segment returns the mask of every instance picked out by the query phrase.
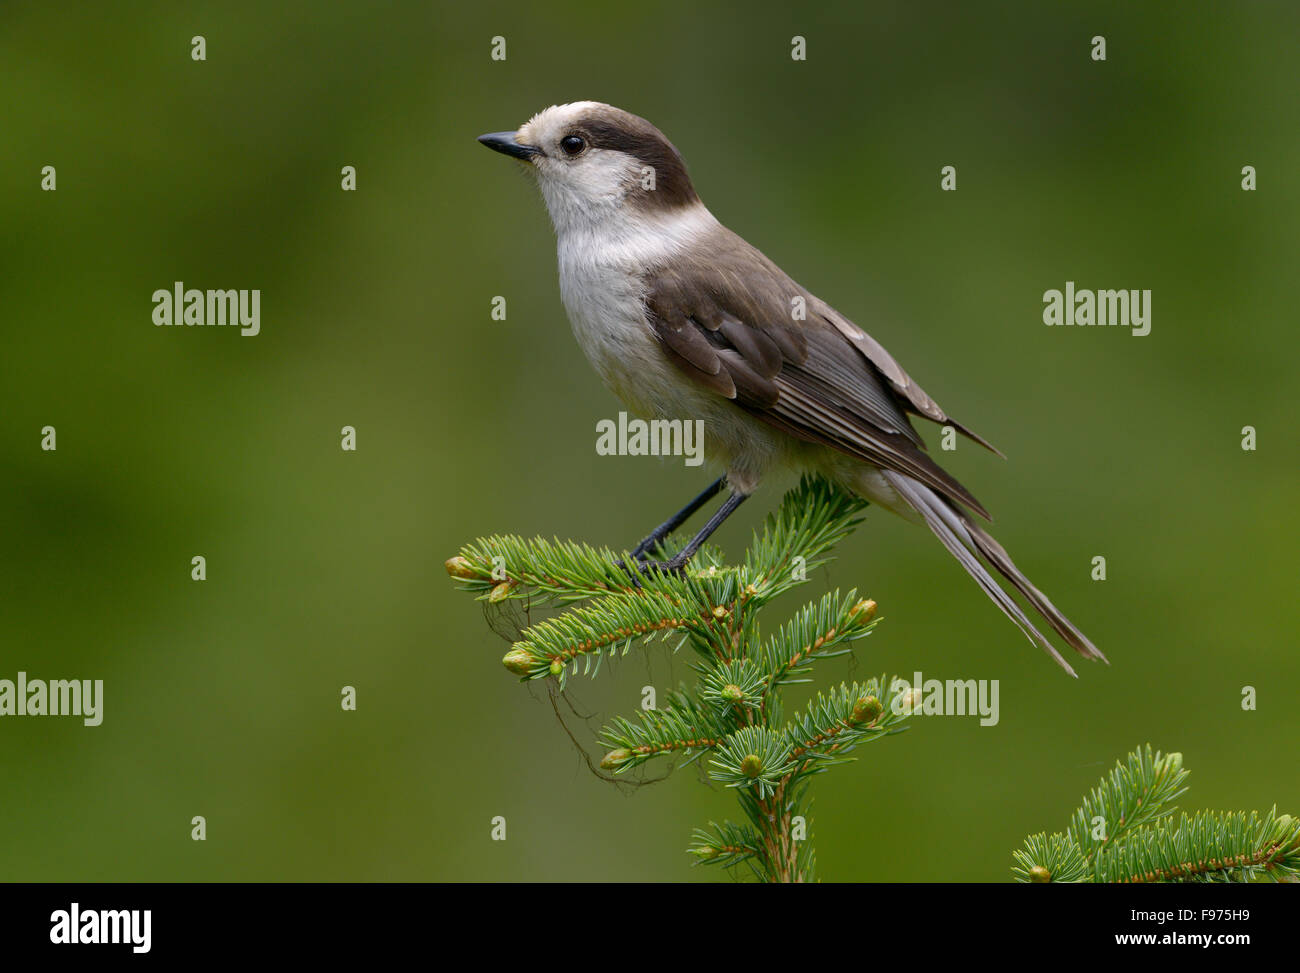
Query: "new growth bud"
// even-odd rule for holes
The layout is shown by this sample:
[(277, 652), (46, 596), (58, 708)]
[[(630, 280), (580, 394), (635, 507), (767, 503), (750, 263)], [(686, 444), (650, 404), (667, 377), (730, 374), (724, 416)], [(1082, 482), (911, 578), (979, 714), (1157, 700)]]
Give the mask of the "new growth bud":
[(877, 604), (873, 599), (863, 599), (853, 606), (852, 613), (856, 622), (860, 624), (864, 625), (871, 621), (876, 612)]
[(602, 769), (608, 770), (615, 769), (625, 762), (632, 756), (631, 751), (624, 749), (620, 749), (609, 752), (602, 760), (600, 765)]
[(447, 572), (451, 577), (463, 579), (473, 579), (479, 577), (469, 560), (462, 556), (456, 556), (445, 560), (445, 567)]
[(855, 725), (864, 723), (869, 724), (874, 722), (883, 712), (883, 705), (877, 697), (873, 696), (862, 697), (857, 700), (852, 711), (851, 720)]
[(534, 667), (534, 659), (528, 650), (524, 648), (514, 648), (503, 657), (502, 663), (510, 671), (519, 675), (528, 675)]

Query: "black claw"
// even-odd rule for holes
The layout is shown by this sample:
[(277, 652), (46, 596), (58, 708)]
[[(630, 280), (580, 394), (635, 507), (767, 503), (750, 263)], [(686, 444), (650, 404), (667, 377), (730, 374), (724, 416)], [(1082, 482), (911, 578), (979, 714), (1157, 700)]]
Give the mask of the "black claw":
[(613, 562), (615, 566), (626, 573), (629, 577), (634, 587), (641, 588), (640, 576), (655, 573), (676, 575), (684, 578), (689, 560), (678, 555), (666, 561), (653, 560), (633, 554), (636, 565), (635, 570), (623, 559), (618, 559)]
[(685, 577), (688, 560), (675, 557), (667, 561), (646, 561), (641, 564), (641, 569), (643, 573), (655, 572)]

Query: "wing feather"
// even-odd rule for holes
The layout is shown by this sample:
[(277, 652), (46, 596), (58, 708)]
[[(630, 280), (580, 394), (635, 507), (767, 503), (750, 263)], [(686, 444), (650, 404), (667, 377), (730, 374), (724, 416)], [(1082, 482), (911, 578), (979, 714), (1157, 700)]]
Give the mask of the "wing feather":
[[(987, 518), (987, 512), (974, 496), (924, 452), (925, 445), (907, 418), (908, 412), (946, 423), (986, 446), (983, 440), (949, 418), (874, 339), (795, 283), (768, 259), (731, 232), (719, 226), (708, 263), (659, 268), (646, 275), (646, 318), (672, 360), (700, 385), (728, 398), (760, 419), (805, 441), (817, 442), (913, 478)], [(799, 297), (806, 315), (794, 314)]]

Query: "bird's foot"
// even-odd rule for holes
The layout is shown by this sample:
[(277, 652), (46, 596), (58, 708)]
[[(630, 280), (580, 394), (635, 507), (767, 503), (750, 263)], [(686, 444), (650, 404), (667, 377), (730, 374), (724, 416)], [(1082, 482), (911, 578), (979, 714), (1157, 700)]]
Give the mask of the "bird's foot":
[(666, 561), (650, 560), (639, 562), (640, 570), (644, 573), (658, 573), (674, 575), (680, 577), (685, 577), (688, 563), (690, 559), (679, 555), (673, 557)]
[(654, 560), (634, 553), (635, 569), (631, 567), (622, 559), (615, 560), (614, 565), (629, 575), (635, 587), (640, 587), (640, 577), (657, 573), (684, 577), (690, 558), (676, 555), (667, 560)]

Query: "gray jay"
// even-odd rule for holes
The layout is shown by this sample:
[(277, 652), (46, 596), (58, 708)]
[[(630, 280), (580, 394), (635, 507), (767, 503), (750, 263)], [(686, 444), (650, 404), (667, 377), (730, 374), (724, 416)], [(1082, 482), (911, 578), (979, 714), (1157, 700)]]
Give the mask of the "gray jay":
[[(1027, 600), (1064, 642), (1087, 658), (1105, 660), (1101, 652), (1031, 583), (973, 516), (990, 517), (978, 500), (930, 457), (908, 414), (944, 424), (997, 453), (985, 440), (948, 416), (870, 335), (794, 281), (760, 251), (721, 224), (698, 198), (680, 153), (656, 127), (643, 119), (605, 103), (580, 102), (546, 108), (516, 131), (482, 135), (480, 143), (526, 164), (534, 171), (557, 235), (560, 289), (577, 341), (606, 385), (635, 413), (650, 418), (703, 418), (711, 460), (720, 461), (726, 473), (631, 552), (645, 568), (680, 571), (709, 535), (754, 491), (767, 471), (781, 467), (821, 473), (853, 493), (930, 529), (998, 607), (1073, 676), (1075, 672), (993, 575), (990, 567)], [(650, 561), (649, 554), (726, 486), (729, 496), (688, 545), (666, 561)]]

